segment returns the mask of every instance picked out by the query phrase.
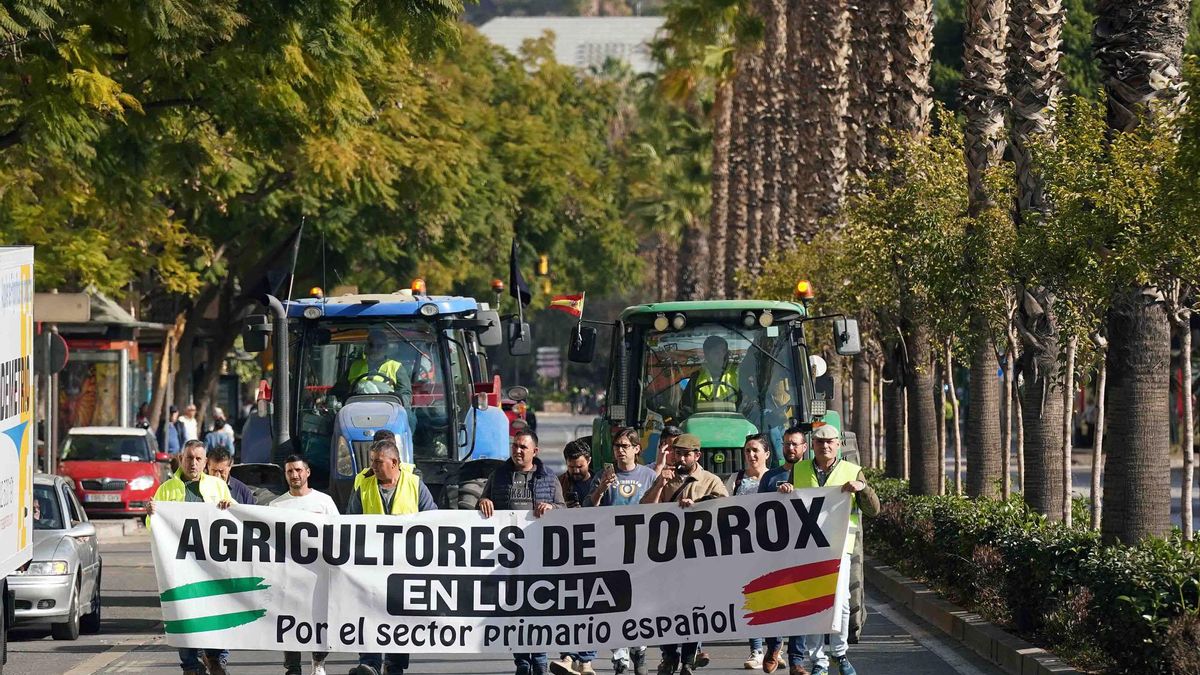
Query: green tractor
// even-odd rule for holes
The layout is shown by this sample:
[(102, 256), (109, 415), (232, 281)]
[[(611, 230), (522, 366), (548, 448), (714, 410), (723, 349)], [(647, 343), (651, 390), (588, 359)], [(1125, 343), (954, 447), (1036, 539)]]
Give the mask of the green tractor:
[[(663, 426), (674, 425), (701, 438), (703, 467), (722, 476), (743, 469), (742, 446), (748, 434), (766, 433), (772, 442), (772, 466), (782, 461), (782, 433), (792, 425), (810, 426), (818, 420), (842, 430), (842, 419), (813, 384), (825, 369), (824, 359), (813, 352), (807, 332), (816, 321), (833, 323), (833, 349), (840, 355), (858, 354), (861, 344), (856, 320), (840, 315), (810, 316), (806, 302), (813, 296), (806, 281), (797, 286), (799, 302), (748, 300), (669, 302), (627, 307), (611, 325), (612, 337), (606, 399), (602, 414), (593, 421), (591, 443), (594, 466), (612, 462), (611, 442), (614, 431), (627, 425), (639, 429), (644, 463), (653, 464)], [(573, 332), (567, 355), (572, 362), (588, 363), (594, 359), (598, 330), (584, 322)], [(862, 600), (861, 540), (856, 552), (852, 583), (852, 639), (856, 638), (866, 614)], [(843, 457), (860, 464), (853, 434), (844, 432)]]

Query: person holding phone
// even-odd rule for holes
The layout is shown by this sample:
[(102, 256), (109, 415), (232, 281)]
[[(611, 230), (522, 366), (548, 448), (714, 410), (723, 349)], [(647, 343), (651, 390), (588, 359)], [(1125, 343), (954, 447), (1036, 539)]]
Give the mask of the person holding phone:
[[(566, 461), (566, 472), (558, 477), (567, 508), (578, 508), (592, 505), (590, 498), (598, 477), (590, 472), (591, 452), (589, 444), (583, 438), (570, 441), (564, 448), (564, 457)], [(595, 671), (591, 663), (597, 657), (597, 652), (593, 650), (561, 653), (559, 660), (549, 661), (549, 670), (554, 675), (594, 675)]]

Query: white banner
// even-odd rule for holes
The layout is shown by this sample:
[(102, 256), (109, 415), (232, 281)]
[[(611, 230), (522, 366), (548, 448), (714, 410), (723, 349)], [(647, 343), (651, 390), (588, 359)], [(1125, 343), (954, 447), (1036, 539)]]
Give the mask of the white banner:
[(408, 516), (325, 516), (281, 508), (239, 505), (224, 512), (206, 503), (158, 503), (152, 526), (152, 546), (168, 642), (175, 646), (363, 652), (536, 652), (829, 632), (835, 624), (837, 581), (850, 512), (849, 496), (834, 487), (711, 500), (686, 509), (674, 504), (553, 510), (539, 520), (526, 511), (499, 511), (490, 520), (473, 511), (437, 511)]

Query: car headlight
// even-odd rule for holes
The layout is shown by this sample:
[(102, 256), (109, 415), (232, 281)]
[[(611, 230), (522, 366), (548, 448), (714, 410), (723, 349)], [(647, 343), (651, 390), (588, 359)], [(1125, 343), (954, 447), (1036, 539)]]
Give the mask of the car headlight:
[(31, 562), (25, 570), (20, 574), (32, 576), (68, 575), (70, 571), (68, 561), (55, 560), (53, 561), (37, 561)]
[(150, 475), (143, 475), (133, 479), (129, 484), (128, 487), (133, 490), (145, 490), (154, 486), (154, 477)]

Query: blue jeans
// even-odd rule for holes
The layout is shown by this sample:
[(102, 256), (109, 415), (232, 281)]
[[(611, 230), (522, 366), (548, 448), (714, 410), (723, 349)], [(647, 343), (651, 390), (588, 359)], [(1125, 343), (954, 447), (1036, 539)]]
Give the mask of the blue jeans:
[[(805, 636), (800, 635), (788, 637), (788, 643), (787, 654), (789, 666), (803, 666), (807, 650)], [(768, 638), (766, 642), (766, 653), (769, 654), (780, 648), (781, 644), (782, 638)]]
[(546, 675), (548, 672), (548, 658), (546, 653), (514, 653), (514, 662), (516, 667), (515, 671), (516, 675)]
[(360, 653), (358, 661), (359, 665), (366, 665), (375, 668), (377, 671), (382, 669), (385, 661), (390, 672), (394, 672), (398, 668), (401, 672), (409, 667), (409, 654), (391, 653), (385, 655), (377, 653)]
[(836, 593), (835, 600), (840, 610), (840, 624), (837, 632), (828, 633), (829, 649), (825, 650), (825, 641), (826, 635), (816, 634), (806, 636), (806, 640), (813, 664), (820, 667), (828, 667), (830, 655), (837, 657), (844, 656), (848, 650), (849, 600), (849, 572), (851, 564), (850, 555), (843, 555)]
[(228, 660), (229, 651), (224, 649), (212, 649), (182, 648), (178, 650), (180, 659), (180, 663), (182, 671), (199, 670), (203, 667), (200, 657), (201, 650), (210, 660), (215, 661), (224, 666)]
[(595, 659), (597, 655), (597, 651), (582, 651), (578, 652), (574, 652), (562, 653), (560, 657), (565, 658), (569, 657), (575, 660), (585, 663), (589, 663)]

